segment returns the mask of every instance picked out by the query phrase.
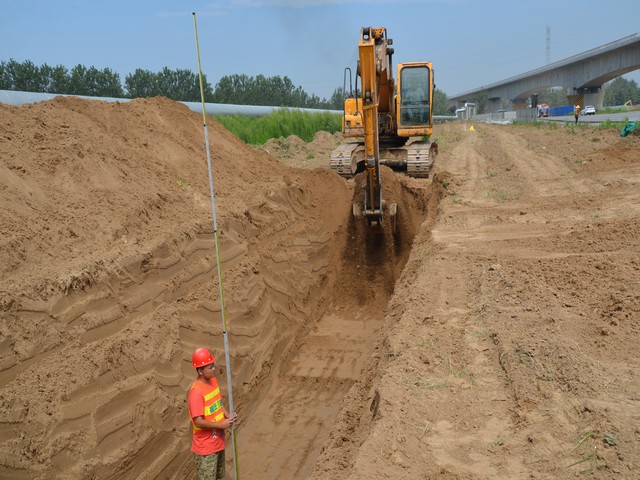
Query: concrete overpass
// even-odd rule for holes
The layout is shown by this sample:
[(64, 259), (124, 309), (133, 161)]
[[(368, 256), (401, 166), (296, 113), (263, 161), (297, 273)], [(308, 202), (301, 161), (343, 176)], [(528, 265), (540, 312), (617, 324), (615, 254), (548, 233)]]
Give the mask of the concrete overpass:
[(545, 88), (561, 87), (567, 91), (567, 104), (593, 105), (598, 109), (602, 107), (604, 93), (603, 84), (615, 78), (640, 68), (640, 32), (543, 67), (473, 90), (462, 93), (449, 98), (452, 106), (461, 107), (467, 102), (479, 103), (486, 99), (486, 112), (495, 112), (500, 109), (516, 110), (527, 107), (530, 102), (530, 96)]

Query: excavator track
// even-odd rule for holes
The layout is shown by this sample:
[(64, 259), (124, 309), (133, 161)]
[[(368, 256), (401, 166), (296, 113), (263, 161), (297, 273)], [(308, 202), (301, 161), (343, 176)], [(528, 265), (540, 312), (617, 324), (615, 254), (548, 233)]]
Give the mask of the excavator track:
[[(416, 178), (428, 178), (437, 153), (438, 147), (435, 142), (419, 141), (406, 146), (385, 149), (381, 149), (380, 163), (396, 170), (404, 171), (408, 176)], [(344, 178), (351, 178), (356, 172), (358, 163), (364, 159), (364, 147), (362, 143), (353, 142), (341, 144), (332, 152), (330, 164), (330, 168)]]
[(350, 178), (355, 174), (357, 165), (356, 157), (358, 149), (362, 150), (363, 148), (362, 143), (342, 143), (331, 153), (330, 168), (344, 178)]
[(406, 166), (406, 172), (408, 176), (416, 178), (428, 178), (437, 153), (437, 144), (434, 142), (415, 142), (405, 147), (407, 155)]

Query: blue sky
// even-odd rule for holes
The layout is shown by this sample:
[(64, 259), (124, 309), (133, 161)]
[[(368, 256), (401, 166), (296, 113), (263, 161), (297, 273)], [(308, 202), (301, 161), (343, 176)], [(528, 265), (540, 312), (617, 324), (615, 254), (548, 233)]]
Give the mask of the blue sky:
[[(434, 63), (437, 87), (451, 96), (544, 66), (547, 62), (547, 25), (550, 29), (550, 60), (554, 62), (639, 32), (638, 14), (640, 10), (638, 0), (538, 0), (534, 2), (519, 0), (216, 0), (209, 1), (166, 0), (0, 0), (0, 60), (32, 61), (36, 64), (63, 65), (68, 68), (81, 64), (101, 69), (109, 67), (123, 79), (137, 68), (158, 71), (165, 67), (198, 71), (192, 13), (196, 12), (203, 71), (213, 86), (224, 75), (242, 74), (289, 77), (295, 85), (321, 97), (327, 97), (342, 84), (344, 67), (355, 69), (358, 39), (361, 26), (386, 27), (395, 49), (394, 62), (426, 60)], [(624, 77), (640, 82), (640, 69)]]

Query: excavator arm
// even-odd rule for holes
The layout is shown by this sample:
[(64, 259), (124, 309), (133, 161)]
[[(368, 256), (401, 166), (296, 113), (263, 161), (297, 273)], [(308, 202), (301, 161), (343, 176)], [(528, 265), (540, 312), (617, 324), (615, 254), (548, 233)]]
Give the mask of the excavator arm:
[(389, 47), (391, 40), (386, 38), (386, 28), (362, 27), (359, 45), (359, 72), (362, 83), (361, 88), (361, 95), (364, 136), (364, 148), (366, 175), (365, 190), (365, 199), (361, 214), (365, 216), (369, 224), (376, 223), (381, 225), (385, 206), (382, 196), (382, 184), (380, 178), (379, 122), (379, 112), (382, 90), (386, 90), (385, 99), (389, 98), (389, 91), (393, 91), (393, 81), (391, 71), (391, 56), (394, 50)]

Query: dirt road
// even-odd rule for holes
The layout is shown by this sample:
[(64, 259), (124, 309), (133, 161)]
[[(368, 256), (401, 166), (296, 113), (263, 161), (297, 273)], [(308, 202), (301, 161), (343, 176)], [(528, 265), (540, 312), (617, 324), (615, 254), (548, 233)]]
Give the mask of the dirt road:
[[(376, 416), (357, 403), (345, 408), (312, 478), (367, 479), (382, 471), (387, 479), (446, 478), (485, 479), (571, 478), (587, 472), (589, 478), (637, 478), (640, 407), (639, 359), (635, 353), (640, 331), (640, 268), (638, 244), (640, 237), (640, 155), (638, 137), (628, 143), (613, 132), (565, 129), (539, 130), (529, 127), (477, 125), (471, 133), (466, 125), (448, 125), (437, 130), (442, 152), (437, 167), (444, 173), (448, 194), (441, 204), (439, 217), (432, 229), (422, 229), (387, 310), (384, 357), (378, 363), (376, 379), (360, 387), (380, 394)], [(358, 444), (344, 456), (341, 443), (353, 416), (366, 417), (367, 431), (347, 441)]]
[[(307, 146), (293, 140), (256, 149), (247, 147), (214, 123), (210, 128), (221, 227), (220, 236), (236, 404), (242, 420), (238, 428), (239, 464), (243, 478), (429, 478), (457, 479), (518, 478), (634, 478), (640, 467), (640, 388), (637, 350), (640, 314), (640, 138), (592, 129), (522, 127), (455, 123), (436, 127), (440, 150), (434, 179), (418, 181), (385, 173), (385, 190), (400, 203), (400, 230), (395, 238), (367, 234), (350, 216), (354, 185), (324, 169), (323, 154), (340, 140), (324, 134)], [(193, 376), (188, 359), (197, 346), (209, 346), (217, 354), (221, 384), (226, 384), (206, 170), (200, 117), (163, 98), (108, 105), (68, 98), (20, 108), (0, 106), (0, 224), (2, 228), (0, 298), (0, 478), (194, 478), (185, 395)]]

